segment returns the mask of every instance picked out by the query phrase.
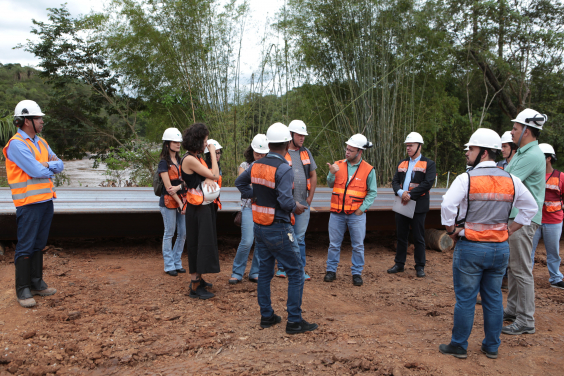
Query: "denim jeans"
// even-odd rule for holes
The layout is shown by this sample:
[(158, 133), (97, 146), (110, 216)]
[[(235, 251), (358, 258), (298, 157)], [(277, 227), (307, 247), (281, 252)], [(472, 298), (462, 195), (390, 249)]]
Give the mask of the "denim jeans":
[(21, 206), (16, 208), (17, 235), (18, 241), (15, 250), (15, 260), (22, 256), (31, 257), (34, 252), (40, 251), (46, 246), (54, 212), (53, 201), (51, 200), (42, 203), (32, 204)]
[[(237, 250), (237, 252), (233, 262), (232, 274), (232, 278), (242, 279), (246, 268), (248, 257), (254, 241), (254, 225), (251, 208), (245, 207), (242, 209), (241, 232), (241, 240)], [(255, 249), (249, 274), (249, 278), (258, 278), (260, 262), (258, 257), (258, 253)]]
[(534, 257), (536, 249), (542, 235), (545, 244), (547, 259), (546, 258), (549, 274), (549, 281), (551, 284), (559, 282), (563, 280), (563, 275), (560, 271), (561, 259), (559, 253), (559, 243), (562, 232), (562, 223), (557, 224), (542, 224), (536, 231), (533, 240), (533, 248), (531, 257), (533, 266), (534, 266)]
[(328, 226), (330, 245), (329, 245), (326, 271), (336, 272), (340, 259), (340, 251), (345, 232), (348, 228), (350, 236), (352, 248), (352, 254), (351, 259), (352, 265), (351, 269), (352, 275), (361, 275), (364, 265), (364, 242), (366, 231), (366, 212), (359, 216), (355, 214), (335, 213), (331, 212)]
[[(297, 239), (300, 250), (301, 257), (302, 263), (305, 270), (306, 260), (306, 253), (305, 236), (309, 222), (310, 218), (310, 212), (309, 208), (299, 215), (295, 215), (294, 233)], [(284, 271), (283, 265), (279, 265), (278, 270)]]
[(502, 279), (508, 264), (509, 256), (509, 247), (508, 242), (497, 243), (475, 242), (464, 240), (459, 240), (456, 245), (453, 257), (453, 279), (456, 302), (454, 310), (454, 320), (452, 332), (451, 345), (460, 346), (467, 350), (468, 344), (468, 339), (471, 333), (473, 325), (477, 294), (481, 294), (484, 323), (484, 329), (485, 337), (482, 343), (485, 350), (491, 352), (497, 351), (500, 344), (500, 336), (503, 323), (503, 300), (501, 290)]
[[(163, 217), (164, 227), (164, 232), (162, 248), (164, 263), (164, 272), (180, 269), (182, 268), (181, 256), (183, 251), (186, 237), (186, 233), (185, 216), (177, 212), (176, 209), (171, 209), (164, 207), (159, 207)], [(172, 240), (176, 228), (177, 236), (173, 249), (172, 244)]]
[(260, 265), (257, 292), (257, 297), (260, 308), (261, 316), (266, 317), (271, 317), (274, 312), (271, 305), (271, 290), (270, 286), (274, 273), (274, 266), (275, 260), (284, 265), (288, 280), (288, 286), (287, 309), (289, 322), (302, 322), (301, 309), (304, 281), (304, 271), (297, 241), (294, 234), (293, 226), (289, 223), (274, 223), (269, 226), (261, 225), (254, 223), (255, 245), (255, 252), (257, 252), (260, 260)]

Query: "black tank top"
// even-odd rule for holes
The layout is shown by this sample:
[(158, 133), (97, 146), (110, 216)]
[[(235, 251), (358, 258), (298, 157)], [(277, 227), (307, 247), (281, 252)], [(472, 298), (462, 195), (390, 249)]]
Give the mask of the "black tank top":
[[(201, 182), (205, 180), (206, 178), (194, 172), (191, 174), (186, 174), (181, 167), (181, 175), (188, 189), (195, 188), (193, 189), (200, 188), (200, 186)], [(182, 159), (189, 157), (189, 156), (194, 157), (193, 155), (189, 154), (188, 154)], [(182, 167), (182, 162), (181, 165)]]

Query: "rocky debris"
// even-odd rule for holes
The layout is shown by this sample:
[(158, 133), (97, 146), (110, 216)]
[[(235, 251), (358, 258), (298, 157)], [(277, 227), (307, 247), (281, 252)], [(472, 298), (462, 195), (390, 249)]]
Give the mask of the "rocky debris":
[(68, 320), (76, 320), (80, 318), (81, 316), (81, 312), (79, 311), (72, 311), (68, 313)]
[(32, 338), (36, 336), (36, 331), (32, 331), (28, 332), (24, 333), (23, 332), (22, 337), (24, 340)]

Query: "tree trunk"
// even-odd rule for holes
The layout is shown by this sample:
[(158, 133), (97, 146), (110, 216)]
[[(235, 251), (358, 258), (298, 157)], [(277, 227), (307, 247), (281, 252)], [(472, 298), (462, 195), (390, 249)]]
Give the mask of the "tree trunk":
[(425, 229), (425, 239), (426, 247), (432, 249), (443, 252), (450, 250), (454, 244), (453, 240), (446, 234), (446, 231), (433, 229)]

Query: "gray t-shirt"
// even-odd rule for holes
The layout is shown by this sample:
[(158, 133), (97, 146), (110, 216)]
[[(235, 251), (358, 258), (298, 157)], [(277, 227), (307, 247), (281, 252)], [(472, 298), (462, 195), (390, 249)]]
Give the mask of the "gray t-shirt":
[[(308, 196), (307, 193), (307, 180), (304, 169), (301, 160), (299, 151), (288, 150), (292, 160), (292, 166), (294, 173), (294, 199), (302, 204), (307, 204), (305, 201)], [(312, 155), (309, 152), (311, 165), (309, 170), (314, 171), (317, 167)]]

